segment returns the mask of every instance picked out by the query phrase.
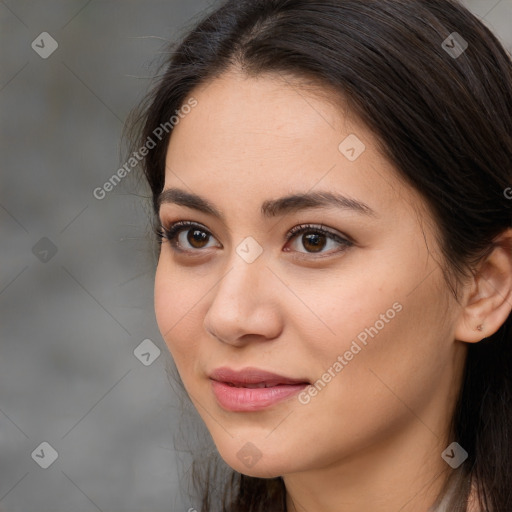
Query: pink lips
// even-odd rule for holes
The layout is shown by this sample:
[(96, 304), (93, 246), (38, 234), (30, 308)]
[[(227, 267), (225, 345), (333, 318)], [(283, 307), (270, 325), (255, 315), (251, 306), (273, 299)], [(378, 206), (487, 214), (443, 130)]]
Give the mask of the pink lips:
[(296, 394), (310, 384), (306, 379), (293, 379), (256, 368), (246, 368), (240, 371), (236, 371), (226, 367), (221, 367), (213, 371), (209, 376), (212, 382), (212, 389), (220, 406), (227, 410), (237, 412), (247, 412), (261, 410)]

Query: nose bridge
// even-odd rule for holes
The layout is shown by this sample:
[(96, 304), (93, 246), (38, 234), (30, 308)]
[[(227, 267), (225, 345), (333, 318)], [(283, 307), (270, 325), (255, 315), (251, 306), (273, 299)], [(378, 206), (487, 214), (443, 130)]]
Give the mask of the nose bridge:
[(218, 285), (214, 300), (217, 301), (222, 301), (225, 306), (231, 305), (242, 314), (245, 308), (253, 308), (258, 300), (258, 296), (261, 290), (263, 282), (269, 272), (266, 265), (265, 259), (260, 255), (256, 257), (253, 248), (245, 242), (241, 242), (235, 249), (229, 262), (229, 269)]
[(262, 335), (266, 337), (273, 337), (278, 329), (277, 313), (270, 296), (273, 286), (267, 281), (272, 278), (272, 274), (266, 266), (266, 261), (261, 250), (257, 255), (257, 248), (251, 240), (244, 240), (235, 248), (228, 264), (228, 270), (221, 279), (214, 292), (213, 298), (205, 318), (205, 328), (223, 341), (233, 343), (245, 334)]

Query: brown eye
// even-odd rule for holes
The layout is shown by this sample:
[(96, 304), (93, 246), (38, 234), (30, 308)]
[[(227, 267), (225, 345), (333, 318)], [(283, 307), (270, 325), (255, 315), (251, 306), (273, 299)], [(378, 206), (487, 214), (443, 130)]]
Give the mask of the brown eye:
[(187, 221), (180, 221), (173, 224), (168, 228), (161, 225), (157, 233), (158, 238), (162, 242), (166, 239), (176, 251), (185, 252), (196, 252), (213, 246), (207, 244), (213, 236), (210, 232), (201, 226)]
[(304, 247), (312, 252), (317, 252), (321, 251), (324, 246), (325, 246), (327, 241), (327, 237), (323, 234), (319, 233), (310, 233), (302, 235), (302, 243)]
[[(308, 225), (300, 225), (292, 229), (287, 236), (287, 241), (293, 240), (296, 246), (300, 244), (306, 250), (302, 251), (296, 248), (294, 251), (304, 254), (327, 254), (340, 252), (353, 245), (351, 241), (338, 234), (326, 229), (322, 226)], [(335, 249), (339, 246), (339, 250), (327, 251), (323, 250), (331, 248)]]
[(203, 248), (208, 241), (209, 235), (204, 231), (196, 229), (184, 231), (188, 234), (186, 238), (190, 245), (197, 249)]

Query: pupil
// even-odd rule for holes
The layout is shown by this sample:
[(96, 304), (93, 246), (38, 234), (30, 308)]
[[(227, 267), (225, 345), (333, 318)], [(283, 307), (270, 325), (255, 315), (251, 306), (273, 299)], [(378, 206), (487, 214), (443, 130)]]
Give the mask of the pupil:
[(313, 252), (318, 252), (324, 247), (325, 239), (325, 235), (315, 233), (317, 234), (308, 234), (304, 235), (304, 237), (307, 241), (308, 242), (304, 243), (305, 248), (309, 248), (306, 245), (311, 244), (313, 248)]
[(208, 235), (204, 232), (199, 230), (191, 230), (188, 232), (188, 236), (187, 238), (189, 243), (193, 246), (198, 247), (194, 244), (198, 243), (200, 246), (202, 242), (207, 242)]

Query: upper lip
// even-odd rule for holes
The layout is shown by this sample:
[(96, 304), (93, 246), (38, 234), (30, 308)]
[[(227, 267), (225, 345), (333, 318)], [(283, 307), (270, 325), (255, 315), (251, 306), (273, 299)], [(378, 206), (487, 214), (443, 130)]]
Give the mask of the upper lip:
[(227, 367), (219, 367), (211, 372), (209, 375), (210, 379), (221, 382), (236, 384), (256, 384), (263, 383), (268, 385), (291, 384), (309, 384), (308, 380), (301, 378), (295, 379), (280, 375), (253, 367), (247, 367), (238, 371)]

